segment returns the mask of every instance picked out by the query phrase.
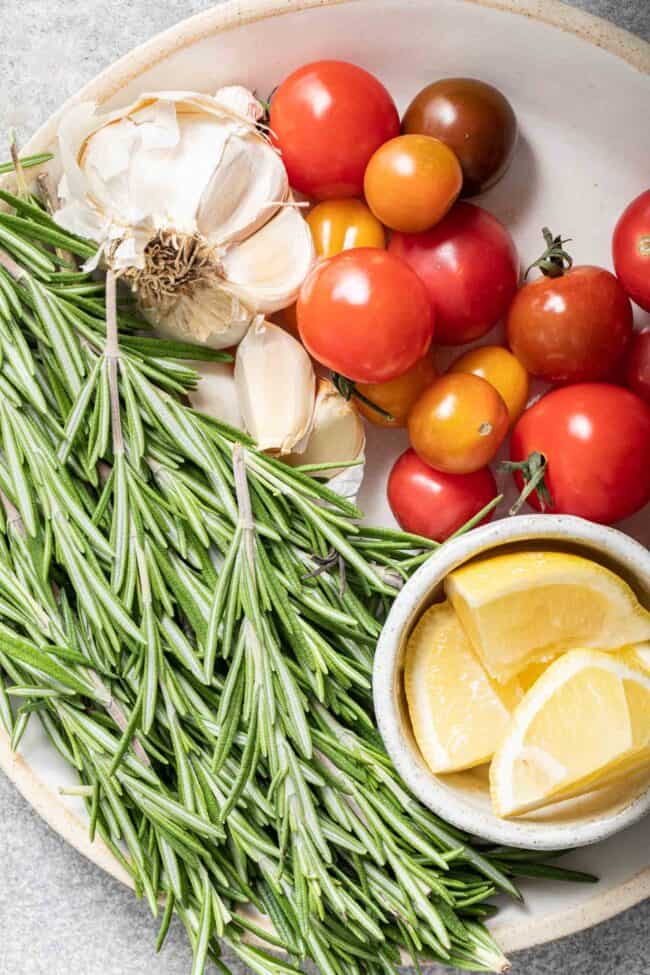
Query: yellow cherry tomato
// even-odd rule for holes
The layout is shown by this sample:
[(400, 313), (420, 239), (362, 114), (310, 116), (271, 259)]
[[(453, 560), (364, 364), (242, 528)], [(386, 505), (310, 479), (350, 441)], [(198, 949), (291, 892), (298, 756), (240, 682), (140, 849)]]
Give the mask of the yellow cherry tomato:
[(450, 474), (469, 474), (489, 464), (507, 435), (509, 418), (507, 408), (500, 394), (485, 380), (473, 374), (445, 374), (435, 381), (418, 399), (409, 413), (408, 430), (411, 445), (421, 459), (435, 469)]
[(448, 373), (470, 373), (484, 379), (494, 387), (504, 400), (509, 413), (510, 425), (514, 424), (525, 409), (529, 393), (529, 377), (525, 368), (511, 352), (500, 346), (486, 346), (476, 348), (465, 353), (450, 366)]
[(430, 229), (444, 217), (459, 195), (462, 185), (462, 169), (455, 153), (442, 142), (429, 136), (409, 134), (397, 137), (383, 144), (370, 159), (364, 176), (364, 193), (369, 206), (376, 217), (389, 228), (406, 233), (419, 233)]
[(406, 372), (395, 379), (383, 383), (371, 384), (356, 384), (357, 391), (378, 407), (390, 414), (394, 419), (390, 420), (358, 398), (355, 401), (360, 412), (374, 425), (385, 427), (405, 427), (410, 410), (418, 398), (437, 379), (437, 372), (431, 356), (427, 355), (420, 359)]
[(365, 203), (357, 199), (335, 199), (323, 202), (314, 207), (306, 218), (311, 230), (317, 257), (328, 258), (348, 249), (363, 247), (386, 248), (384, 228)]

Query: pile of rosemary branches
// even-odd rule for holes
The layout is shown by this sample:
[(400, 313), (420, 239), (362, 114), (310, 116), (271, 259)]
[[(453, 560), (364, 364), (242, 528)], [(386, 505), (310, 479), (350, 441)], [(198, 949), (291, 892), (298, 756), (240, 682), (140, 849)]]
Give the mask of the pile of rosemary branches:
[[(502, 849), (482, 852), (405, 793), (383, 749), (372, 720), (371, 673), (374, 645), (396, 588), (428, 554), (434, 543), (401, 533), (364, 527), (357, 507), (318, 481), (259, 453), (244, 434), (190, 409), (186, 396), (197, 375), (179, 360), (216, 354), (136, 334), (144, 327), (128, 305), (116, 305), (114, 278), (78, 272), (76, 261), (94, 254), (95, 245), (62, 232), (19, 172), (17, 195), (0, 189), (0, 344), (0, 715), (16, 749), (29, 720), (39, 720), (58, 752), (77, 770), (93, 833), (103, 838), (161, 920), (160, 947), (174, 912), (184, 923), (194, 950), (194, 975), (212, 959), (221, 972), (220, 938), (258, 975), (290, 975), (307, 958), (325, 975), (376, 975), (396, 972), (401, 951), (473, 970), (504, 970), (507, 963), (481, 922), (494, 911), (488, 900), (498, 890), (518, 896), (512, 876), (581, 876), (546, 865), (538, 855)], [(260, 927), (244, 904), (271, 916), (274, 934)]]

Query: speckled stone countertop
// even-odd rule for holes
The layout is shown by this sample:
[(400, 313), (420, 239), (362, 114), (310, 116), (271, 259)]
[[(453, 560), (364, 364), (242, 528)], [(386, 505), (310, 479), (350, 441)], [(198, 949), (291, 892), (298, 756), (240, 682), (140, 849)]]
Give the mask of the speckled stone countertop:
[[(188, 975), (191, 968), (190, 953), (181, 926), (173, 927), (162, 957), (154, 955), (155, 926), (145, 905), (134, 900), (132, 894), (88, 862), (47, 827), (0, 772), (0, 975)], [(213, 4), (208, 0), (97, 0), (0, 0), (0, 115), (2, 132), (14, 126), (22, 142), (69, 95), (111, 62), (157, 32)], [(650, 975), (649, 944), (650, 900), (606, 923), (578, 935), (514, 956), (512, 975)], [(650, 41), (650, 0), (571, 0), (574, 4), (611, 20)], [(235, 961), (230, 964), (234, 974), (247, 975), (246, 967)], [(427, 969), (427, 975), (439, 975), (440, 969)]]

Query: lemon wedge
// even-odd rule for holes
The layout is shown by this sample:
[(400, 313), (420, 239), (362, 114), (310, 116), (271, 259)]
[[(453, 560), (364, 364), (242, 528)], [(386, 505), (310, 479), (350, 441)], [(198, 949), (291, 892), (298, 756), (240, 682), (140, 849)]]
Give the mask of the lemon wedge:
[(617, 575), (596, 562), (576, 555), (553, 551), (519, 551), (491, 557), (462, 566), (447, 577), (444, 590), (479, 657), (491, 676), (500, 681), (507, 681), (532, 662), (548, 660), (564, 650), (579, 647), (608, 650), (650, 639), (650, 614), (641, 606), (631, 588)]
[(645, 642), (629, 646), (622, 648), (621, 655), (621, 659), (629, 666), (637, 668), (650, 674), (650, 640)]
[(422, 616), (408, 640), (405, 663), (404, 684), (414, 736), (427, 765), (435, 774), (461, 770), (485, 763), (490, 759), (509, 726), (511, 712), (522, 695), (517, 681), (507, 685), (498, 685), (489, 678), (476, 656), (453, 610), (448, 603), (434, 605)]
[(551, 664), (515, 708), (510, 729), (495, 754), (490, 769), (490, 791), (495, 814), (504, 817), (516, 816), (558, 800), (583, 794), (650, 765), (650, 676), (628, 666), (616, 655), (590, 650), (571, 650)]

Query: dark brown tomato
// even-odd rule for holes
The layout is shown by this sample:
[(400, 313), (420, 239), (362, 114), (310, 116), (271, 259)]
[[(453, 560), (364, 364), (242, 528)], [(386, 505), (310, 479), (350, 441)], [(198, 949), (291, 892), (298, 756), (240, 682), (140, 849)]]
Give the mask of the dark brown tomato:
[(517, 119), (510, 103), (498, 89), (479, 80), (468, 78), (451, 78), (438, 81), (424, 88), (411, 103), (403, 118), (402, 131), (407, 134), (425, 134), (443, 141), (455, 152), (461, 164), (464, 180), (461, 195), (467, 197), (481, 193), (500, 179), (510, 164), (517, 139)]

